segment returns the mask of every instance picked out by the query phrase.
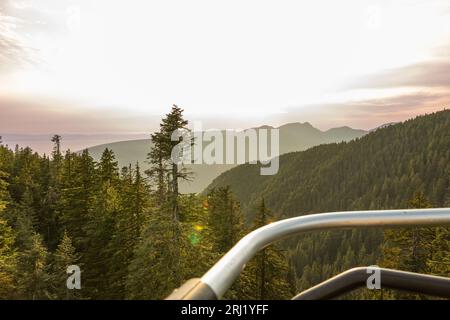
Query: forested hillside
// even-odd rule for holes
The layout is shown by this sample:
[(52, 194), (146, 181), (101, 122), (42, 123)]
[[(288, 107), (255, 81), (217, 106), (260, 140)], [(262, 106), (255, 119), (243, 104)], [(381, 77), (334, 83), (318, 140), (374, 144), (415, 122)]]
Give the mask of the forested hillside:
[[(269, 211), (263, 205), (259, 210), (259, 215), (253, 226), (245, 227), (239, 204), (228, 188), (218, 188), (206, 196), (183, 195), (178, 192), (179, 183), (187, 178), (187, 170), (171, 163), (171, 149), (179, 142), (170, 140), (173, 130), (186, 127), (187, 121), (183, 119), (182, 110), (175, 105), (161, 123), (160, 130), (152, 135), (153, 148), (149, 151), (148, 160), (153, 166), (143, 173), (139, 163), (120, 168), (113, 152), (108, 149), (104, 150), (99, 161), (95, 161), (87, 150), (80, 153), (60, 150), (61, 136), (53, 136), (54, 150), (50, 156), (41, 156), (28, 148), (9, 149), (0, 144), (0, 299), (162, 299), (188, 279), (200, 276), (235, 243), (252, 228), (268, 223)], [(238, 283), (228, 294), (227, 298), (287, 298), (294, 293), (288, 279), (288, 264), (281, 251), (274, 247), (250, 264)], [(67, 267), (75, 264), (81, 268), (81, 290), (66, 288)], [(268, 270), (262, 277), (259, 271), (263, 268)]]
[[(178, 142), (170, 140), (173, 130), (187, 127), (181, 107), (173, 106), (160, 125), (160, 130), (151, 135), (153, 146), (146, 159), (153, 166), (143, 171), (139, 163), (120, 168), (113, 151), (105, 148), (98, 162), (94, 160), (87, 150), (77, 153), (61, 150), (61, 136), (53, 136), (54, 150), (50, 156), (42, 156), (27, 148), (10, 149), (0, 144), (0, 299), (162, 299), (189, 278), (200, 276), (249, 231), (283, 217), (322, 211), (389, 208), (444, 206), (449, 196), (450, 111), (444, 111), (380, 129), (354, 142), (317, 146), (306, 151), (282, 155), (279, 174), (272, 176), (260, 176), (258, 166), (240, 166), (221, 176), (204, 195), (184, 195), (179, 192), (179, 184), (190, 176), (188, 170), (171, 163), (171, 151)], [(247, 265), (240, 278), (225, 297), (232, 299), (288, 299), (302, 289), (352, 266), (377, 263), (385, 266), (434, 274), (449, 275), (450, 234), (447, 227), (390, 231), (359, 231), (331, 232), (302, 236), (285, 243), (268, 247)], [(66, 287), (67, 269), (72, 264), (81, 268), (81, 290), (70, 290)], [(377, 298), (381, 295), (360, 292), (350, 296)], [(403, 297), (386, 291), (383, 297), (391, 298)]]
[(243, 165), (228, 171), (215, 179), (209, 188), (229, 185), (244, 209), (250, 216), (262, 196), (265, 198), (268, 206), (282, 217), (296, 216), (302, 214), (341, 210), (395, 208), (405, 207), (416, 191), (423, 191), (435, 206), (444, 206), (449, 182), (447, 173), (450, 169), (450, 111), (442, 111), (377, 130), (354, 141), (323, 145), (311, 148), (306, 151), (287, 154), (280, 157), (280, 169), (277, 175), (269, 176), (260, 176), (258, 167), (254, 165)]
[[(444, 207), (449, 205), (450, 193), (450, 110), (445, 110), (377, 130), (355, 141), (318, 146), (303, 152), (292, 153), (280, 156), (280, 170), (276, 176), (260, 176), (258, 166), (244, 165), (233, 169), (219, 176), (209, 188), (229, 186), (241, 203), (247, 220), (251, 220), (261, 198), (266, 199), (266, 205), (276, 213), (278, 219), (299, 215), (331, 211), (369, 209), (387, 209), (417, 207)], [(394, 231), (384, 236), (380, 230), (328, 232), (303, 236), (288, 242), (289, 256), (297, 277), (297, 290), (304, 289), (339, 272), (358, 265), (379, 264), (414, 271), (450, 275), (450, 229), (441, 228), (421, 233), (419, 250), (411, 243), (412, 235)], [(423, 255), (419, 258), (411, 256), (411, 252), (424, 251), (431, 255), (431, 247), (439, 251), (439, 257)], [(432, 242), (439, 239), (440, 247), (433, 247)]]

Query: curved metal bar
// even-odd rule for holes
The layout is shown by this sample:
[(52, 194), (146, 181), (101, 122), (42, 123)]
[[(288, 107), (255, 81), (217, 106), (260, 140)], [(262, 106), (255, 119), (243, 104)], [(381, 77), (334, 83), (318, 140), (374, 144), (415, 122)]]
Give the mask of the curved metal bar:
[[(378, 268), (380, 275), (380, 282), (381, 288), (387, 288), (396, 289), (431, 295), (446, 298), (450, 298), (450, 278), (428, 275), (383, 268)], [(346, 271), (313, 287), (302, 292), (293, 298), (293, 300), (317, 300), (332, 299), (340, 295), (351, 291), (366, 284), (368, 278), (372, 273), (375, 268), (371, 267), (358, 267)]]
[(227, 253), (201, 278), (201, 282), (207, 285), (215, 294), (217, 298), (222, 297), (238, 276), (248, 261), (259, 251), (273, 242), (289, 236), (303, 232), (336, 229), (367, 227), (389, 227), (412, 226), (426, 226), (450, 224), (450, 208), (440, 208), (438, 209), (419, 209), (397, 210), (363, 211), (342, 212), (315, 214), (303, 216), (282, 220), (262, 227), (250, 233), (243, 238)]

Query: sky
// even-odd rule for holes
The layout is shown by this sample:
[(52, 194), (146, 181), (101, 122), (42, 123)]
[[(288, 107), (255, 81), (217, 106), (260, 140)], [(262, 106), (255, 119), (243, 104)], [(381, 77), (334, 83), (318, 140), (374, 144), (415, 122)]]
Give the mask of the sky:
[(0, 0), (0, 133), (46, 134), (51, 133), (141, 133), (155, 130), (161, 117), (175, 104), (185, 108), (186, 119), (204, 122), (204, 128), (236, 129), (266, 124), (276, 126), (289, 122), (309, 122), (321, 129), (347, 125), (355, 128), (370, 129), (385, 123), (404, 120), (416, 115), (444, 109), (449, 106), (450, 90), (450, 1), (390, 1), (358, 0), (348, 1), (230, 0), (226, 1), (204, 0), (125, 1), (103, 0)]

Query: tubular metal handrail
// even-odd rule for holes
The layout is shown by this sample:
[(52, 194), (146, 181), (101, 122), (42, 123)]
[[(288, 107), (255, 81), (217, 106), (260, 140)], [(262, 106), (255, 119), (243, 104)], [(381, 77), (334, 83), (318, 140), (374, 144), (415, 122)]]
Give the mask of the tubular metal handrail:
[[(377, 268), (379, 272), (380, 282), (380, 287), (385, 288), (395, 289), (408, 291), (446, 298), (450, 298), (450, 278), (443, 277), (383, 268)], [(337, 275), (313, 287), (302, 292), (293, 298), (293, 300), (317, 300), (332, 299), (357, 288), (366, 285), (368, 278), (375, 268), (373, 267), (359, 267), (348, 270)]]
[(302, 232), (367, 227), (386, 227), (450, 225), (450, 208), (439, 208), (435, 209), (417, 209), (341, 212), (314, 214), (287, 219), (272, 223), (253, 231), (244, 237), (209, 270), (202, 278), (189, 282), (189, 287), (183, 286), (174, 292), (168, 299), (216, 299), (221, 298), (237, 278), (247, 262), (260, 250), (276, 241)]

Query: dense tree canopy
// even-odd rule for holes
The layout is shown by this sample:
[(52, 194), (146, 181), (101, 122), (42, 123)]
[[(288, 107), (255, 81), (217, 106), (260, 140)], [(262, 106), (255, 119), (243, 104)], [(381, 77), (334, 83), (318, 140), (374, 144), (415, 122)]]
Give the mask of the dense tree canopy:
[[(87, 151), (75, 152), (60, 150), (63, 137), (56, 135), (52, 138), (54, 148), (51, 155), (40, 155), (27, 148), (10, 148), (0, 144), (0, 299), (162, 299), (189, 278), (200, 276), (249, 231), (278, 219), (300, 214), (342, 210), (447, 206), (450, 200), (450, 110), (428, 115), (378, 130), (352, 142), (324, 145), (282, 156), (279, 174), (272, 176), (260, 176), (258, 165), (241, 165), (219, 177), (203, 195), (183, 195), (178, 192), (178, 181), (189, 177), (182, 167), (173, 163), (170, 151), (176, 141), (169, 139), (173, 130), (185, 128), (187, 124), (181, 108), (174, 106), (162, 121), (159, 131), (151, 135), (155, 148), (148, 152), (152, 169), (143, 174), (139, 162), (119, 169), (113, 150), (105, 149), (100, 161), (94, 161)], [(297, 292), (353, 266), (374, 264), (414, 271), (449, 276), (450, 248), (450, 233), (447, 227), (387, 230), (352, 230), (304, 235), (267, 248), (249, 262), (239, 279), (227, 294), (225, 298), (273, 299), (288, 298)], [(66, 286), (68, 265), (78, 265), (82, 272), (81, 290), (69, 290)], [(365, 292), (355, 292), (347, 297), (378, 298), (382, 296)], [(386, 291), (385, 298), (400, 298), (405, 296)]]
[[(304, 151), (280, 156), (280, 171), (274, 176), (261, 176), (257, 165), (242, 165), (223, 174), (211, 184), (210, 189), (229, 186), (241, 204), (247, 223), (251, 222), (262, 197), (266, 200), (266, 205), (273, 210), (277, 219), (300, 215), (334, 211), (408, 208), (412, 206), (447, 207), (450, 194), (450, 109), (379, 129), (352, 142), (317, 146)], [(449, 276), (449, 228), (434, 228), (420, 231), (413, 238), (410, 231), (393, 230), (386, 233), (386, 241), (382, 230), (365, 230), (331, 231), (299, 236), (284, 243), (294, 268), (297, 290), (303, 290), (351, 267), (376, 264)], [(382, 242), (392, 244), (390, 251), (400, 253), (413, 243), (427, 242), (426, 248), (418, 245), (412, 260), (392, 255), (383, 259)], [(433, 256), (425, 259), (418, 256), (432, 249)]]

